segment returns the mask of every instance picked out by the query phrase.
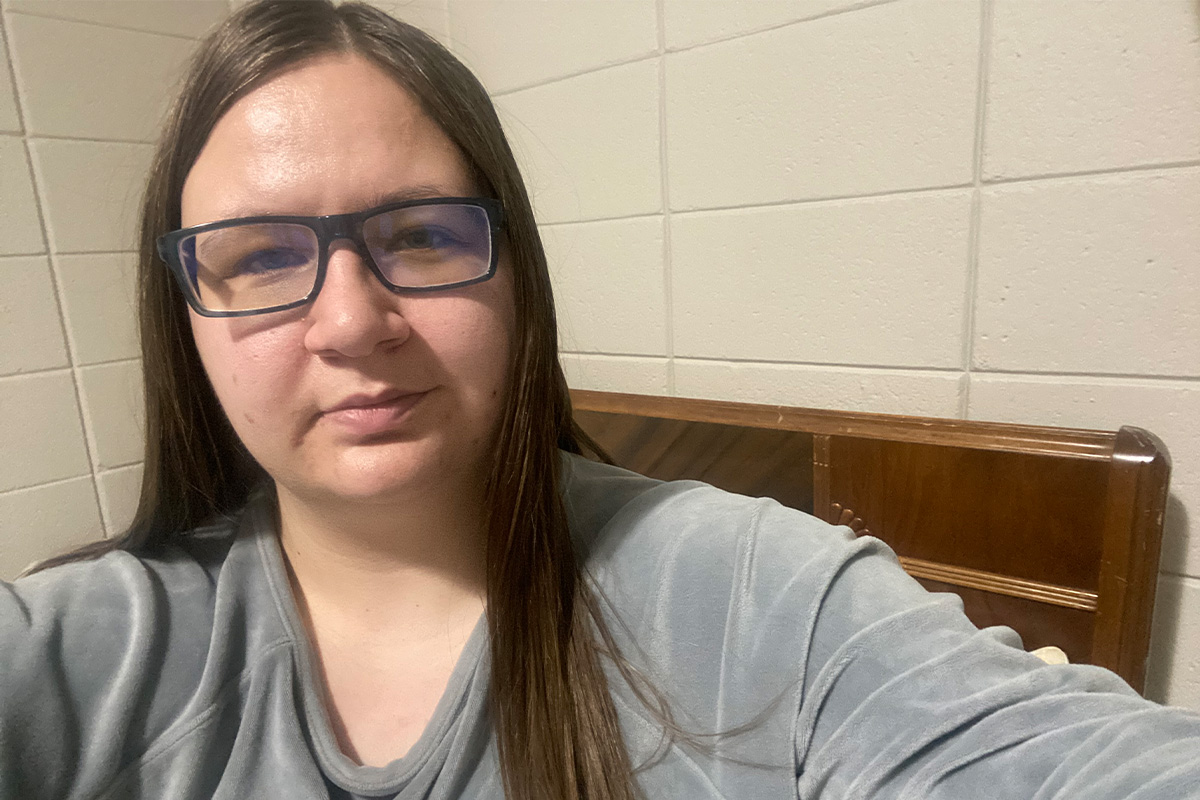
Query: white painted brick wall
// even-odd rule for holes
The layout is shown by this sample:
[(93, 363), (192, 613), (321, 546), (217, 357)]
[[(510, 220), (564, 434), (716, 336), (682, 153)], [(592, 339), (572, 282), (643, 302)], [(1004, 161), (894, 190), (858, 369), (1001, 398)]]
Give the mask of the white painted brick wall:
[(1200, 205), (1190, 201), (1200, 198), (1200, 168), (1189, 167), (1005, 184), (983, 190), (976, 302), (974, 367), (985, 370), (1179, 376), (1200, 376), (1200, 288), (1196, 260), (1200, 250)]
[(961, 360), (971, 198), (969, 190), (711, 212), (677, 213), (671, 217), (673, 321), (675, 356), (684, 357), (874, 366), (957, 367)]
[(665, 55), (665, 109), (671, 209), (722, 208), (805, 199), (861, 195), (934, 186), (962, 185), (971, 182), (980, 29), (978, 3), (971, 0), (923, 0), (876, 6)]
[[(543, 226), (541, 233), (549, 262), (554, 264), (552, 277), (558, 292), (556, 311), (560, 324), (560, 345), (562, 349), (578, 352), (659, 355), (666, 355), (665, 295), (662, 270), (663, 231), (661, 218), (654, 216), (615, 220)], [(628, 302), (629, 294), (637, 298), (636, 302)]]
[[(502, 93), (657, 54), (656, 0), (583, 0), (579, 2), (546, 2), (542, 0), (511, 0), (499, 4), (490, 0), (458, 0), (448, 4), (450, 33), (455, 51), (477, 74), (492, 93)], [(513, 59), (513, 53), (524, 53), (525, 57)]]
[[(156, 136), (168, 96), (164, 89), (175, 81), (191, 48), (179, 47), (179, 37), (105, 27), (103, 36), (97, 36), (97, 25), (18, 13), (9, 16), (9, 35), (20, 66), (26, 130), (35, 136), (61, 136), (128, 141), (150, 141)], [(17, 4), (18, 9), (31, 4)]]
[[(1108, 428), (1135, 423), (1157, 432), (1170, 446), (1175, 464), (1151, 657), (1150, 696), (1200, 710), (1200, 283), (1193, 263), (1200, 227), (1200, 11), (1192, 0), (514, 0), (379, 0), (378, 4), (424, 27), (459, 53), (493, 92), (524, 168), (555, 273), (567, 376), (573, 386), (888, 412)], [(0, 356), (0, 449), (17, 454), (22, 469), (0, 467), (0, 574), (11, 574), (33, 558), (126, 522), (138, 489), (140, 432), (129, 390), (139, 367), (126, 319), (133, 208), (162, 100), (155, 92), (200, 32), (224, 13), (226, 3), (126, 3), (109, 0), (0, 0), (0, 273), (22, 273), (0, 332), (28, 343), (23, 353)], [(92, 67), (52, 50), (69, 39)], [(45, 551), (29, 543), (27, 530), (45, 531)]]
[(136, 505), (142, 453), (140, 382), (132, 277), (136, 209), (154, 140), (175, 81), (203, 31), (229, 13), (226, 0), (136, 2), (132, 0), (0, 0), (0, 274), (8, 288), (0, 302), (0, 537), (0, 578), (10, 578), (31, 562), (125, 527)]
[[(497, 97), (499, 111), (525, 174), (538, 218), (544, 224), (571, 221), (605, 219), (660, 212), (662, 208), (659, 136), (659, 83), (655, 63), (647, 61), (603, 69)], [(627, 164), (625, 172), (613, 174), (613, 163)]]
[(989, 56), (988, 123), (985, 133), (984, 176), (993, 179), (1085, 172), (1187, 162), (1200, 159), (1200, 94), (1195, 81), (1200, 70), (1196, 5), (1185, 0), (1065, 0), (1035, 4), (1022, 0), (996, 0)]

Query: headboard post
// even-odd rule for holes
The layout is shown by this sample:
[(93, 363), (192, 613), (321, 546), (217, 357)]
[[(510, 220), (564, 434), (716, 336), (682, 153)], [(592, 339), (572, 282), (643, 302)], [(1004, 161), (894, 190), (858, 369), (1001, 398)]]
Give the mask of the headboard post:
[(1158, 438), (1144, 429), (1127, 426), (1119, 430), (1114, 441), (1113, 462), (1106, 499), (1100, 579), (1100, 594), (1093, 644), (1093, 662), (1122, 674), (1139, 693), (1144, 687), (1146, 662), (1134, 654), (1147, 653), (1157, 584), (1163, 516), (1165, 512), (1170, 465), (1166, 448)]

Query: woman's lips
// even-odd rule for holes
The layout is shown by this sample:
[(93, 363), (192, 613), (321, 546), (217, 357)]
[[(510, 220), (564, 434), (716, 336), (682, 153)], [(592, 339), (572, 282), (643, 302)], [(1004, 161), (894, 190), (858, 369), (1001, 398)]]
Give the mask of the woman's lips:
[(394, 398), (371, 404), (345, 405), (322, 413), (322, 419), (353, 435), (367, 435), (387, 432), (399, 427), (412, 409), (426, 396), (427, 392), (418, 392), (399, 395)]

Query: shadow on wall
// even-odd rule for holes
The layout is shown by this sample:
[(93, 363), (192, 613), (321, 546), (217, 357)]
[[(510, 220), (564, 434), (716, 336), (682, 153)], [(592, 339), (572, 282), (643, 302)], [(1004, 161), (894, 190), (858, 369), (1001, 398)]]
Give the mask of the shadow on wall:
[(1189, 548), (1193, 546), (1200, 546), (1200, 530), (1195, 532), (1196, 542), (1190, 542), (1187, 511), (1183, 499), (1172, 490), (1168, 497), (1164, 518), (1161, 555), (1160, 560), (1160, 571), (1164, 567), (1176, 572), (1189, 572), (1187, 568)]
[[(1175, 658), (1179, 644), (1195, 645), (1187, 641), (1188, 632), (1181, 629), (1181, 613), (1184, 602), (1182, 580), (1164, 580), (1160, 577), (1156, 597), (1145, 696), (1149, 699), (1162, 703), (1168, 702), (1168, 688), (1175, 682), (1175, 670), (1184, 665)], [(1183, 564), (1186, 552), (1189, 526), (1188, 511), (1179, 496), (1172, 491), (1168, 497), (1165, 515), (1161, 564)], [(1170, 698), (1176, 705), (1185, 701), (1181, 698)]]

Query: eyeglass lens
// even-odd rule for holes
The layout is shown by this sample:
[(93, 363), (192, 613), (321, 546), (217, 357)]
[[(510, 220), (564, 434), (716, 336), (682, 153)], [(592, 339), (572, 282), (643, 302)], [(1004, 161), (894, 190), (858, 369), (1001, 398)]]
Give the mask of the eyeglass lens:
[[(195, 234), (179, 243), (181, 259), (201, 307), (213, 311), (251, 311), (287, 305), (307, 298), (316, 286), (321, 250), (316, 231), (304, 224), (272, 222), (236, 225)], [(365, 219), (362, 228), (363, 241), (376, 267), (392, 288), (434, 288), (473, 280), (488, 274), (492, 258), (491, 226), (484, 207), (462, 204), (429, 204), (394, 209)]]

